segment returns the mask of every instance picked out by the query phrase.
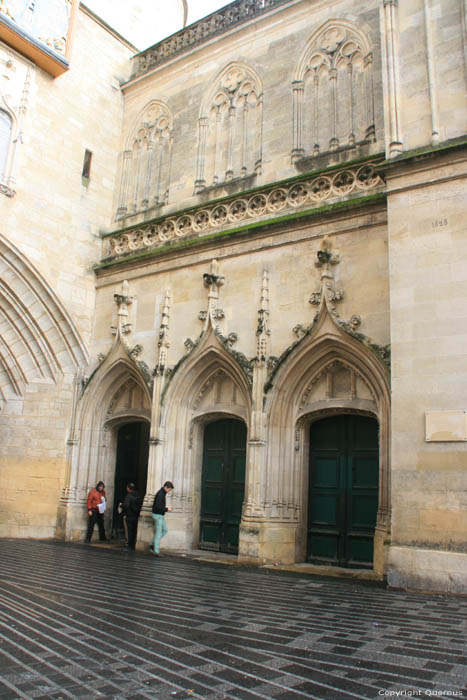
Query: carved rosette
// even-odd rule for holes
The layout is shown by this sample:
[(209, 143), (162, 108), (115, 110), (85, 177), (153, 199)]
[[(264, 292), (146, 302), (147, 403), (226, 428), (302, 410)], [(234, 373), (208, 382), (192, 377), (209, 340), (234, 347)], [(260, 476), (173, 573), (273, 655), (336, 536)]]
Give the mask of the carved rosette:
[(319, 176), (281, 187), (274, 186), (249, 196), (237, 197), (220, 204), (203, 207), (178, 217), (169, 217), (158, 222), (125, 230), (126, 232), (107, 236), (104, 241), (104, 258), (114, 258), (140, 250), (161, 246), (170, 241), (192, 235), (203, 234), (221, 228), (227, 228), (256, 219), (266, 218), (279, 212), (283, 214), (302, 208), (312, 208), (321, 206), (326, 202), (354, 196), (361, 196), (384, 188), (384, 182), (375, 169), (376, 163), (367, 163), (358, 167), (344, 169), (332, 174)]

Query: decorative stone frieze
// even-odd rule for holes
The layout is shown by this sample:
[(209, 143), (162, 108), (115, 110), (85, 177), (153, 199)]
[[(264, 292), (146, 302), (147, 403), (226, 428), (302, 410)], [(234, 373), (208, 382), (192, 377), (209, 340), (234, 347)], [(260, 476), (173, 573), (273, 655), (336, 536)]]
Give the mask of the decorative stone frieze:
[(204, 42), (252, 19), (263, 14), (276, 7), (287, 3), (290, 0), (238, 0), (188, 27), (180, 31), (137, 55), (133, 60), (133, 78), (137, 77), (183, 53)]
[(159, 247), (170, 241), (191, 236), (201, 236), (217, 230), (233, 228), (244, 223), (269, 219), (276, 215), (283, 215), (302, 209), (319, 207), (326, 203), (363, 195), (383, 190), (385, 186), (382, 178), (375, 170), (376, 162), (371, 162), (357, 166), (344, 168), (335, 172), (325, 173), (312, 177), (282, 185), (272, 186), (252, 194), (234, 198), (186, 212), (178, 216), (171, 216), (152, 223), (107, 236), (104, 240), (104, 260), (114, 258), (138, 251)]

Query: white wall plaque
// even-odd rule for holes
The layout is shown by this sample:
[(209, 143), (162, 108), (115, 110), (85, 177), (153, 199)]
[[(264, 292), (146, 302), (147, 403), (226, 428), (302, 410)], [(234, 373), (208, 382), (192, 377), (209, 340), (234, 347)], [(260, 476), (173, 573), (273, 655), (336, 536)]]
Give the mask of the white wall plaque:
[(460, 410), (454, 410), (452, 411), (428, 411), (425, 413), (426, 425), (426, 441), (435, 442), (467, 441), (467, 412)]

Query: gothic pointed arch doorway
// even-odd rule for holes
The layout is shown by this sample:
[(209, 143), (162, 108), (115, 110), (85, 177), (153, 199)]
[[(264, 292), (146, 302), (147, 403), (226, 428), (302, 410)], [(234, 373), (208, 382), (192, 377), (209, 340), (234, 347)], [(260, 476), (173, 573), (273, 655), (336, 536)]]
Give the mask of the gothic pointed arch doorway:
[(114, 536), (118, 539), (123, 537), (123, 521), (118, 512), (118, 504), (123, 501), (126, 493), (126, 487), (128, 483), (134, 483), (142, 500), (146, 492), (147, 482), (150, 424), (146, 421), (132, 421), (119, 425), (116, 429), (116, 451), (114, 485), (114, 498), (112, 518), (112, 529)]
[(246, 426), (243, 421), (231, 418), (211, 421), (205, 426), (204, 435), (201, 494), (200, 531), (199, 548), (237, 554), (238, 550), (239, 531), (245, 487), (246, 439)]
[(332, 565), (349, 568), (371, 568), (373, 564), (373, 544), (378, 508), (378, 482), (379, 466), (378, 423), (375, 418), (364, 415), (343, 413), (326, 417), (310, 423), (310, 464), (308, 510), (307, 560), (315, 563)]

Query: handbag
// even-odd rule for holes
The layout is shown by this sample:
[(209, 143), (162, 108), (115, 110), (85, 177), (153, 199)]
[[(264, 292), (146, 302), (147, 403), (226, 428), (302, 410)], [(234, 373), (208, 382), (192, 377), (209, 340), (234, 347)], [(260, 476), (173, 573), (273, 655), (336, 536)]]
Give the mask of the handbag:
[(98, 510), (100, 514), (103, 514), (105, 512), (106, 508), (106, 503), (105, 498), (102, 498), (101, 504), (100, 502), (98, 505)]

